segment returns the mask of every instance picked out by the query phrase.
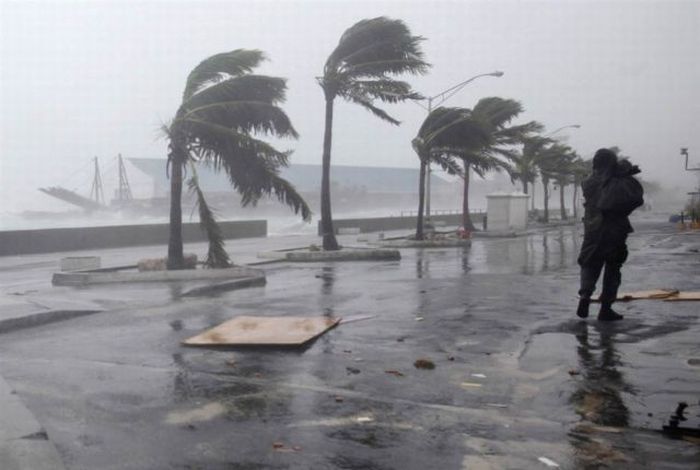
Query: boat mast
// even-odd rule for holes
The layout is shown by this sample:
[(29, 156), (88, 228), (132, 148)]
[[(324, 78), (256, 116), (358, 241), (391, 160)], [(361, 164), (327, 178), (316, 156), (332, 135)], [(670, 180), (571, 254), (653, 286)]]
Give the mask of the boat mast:
[(133, 198), (128, 180), (126, 171), (121, 154), (118, 154), (119, 181), (118, 194), (118, 201), (120, 202), (129, 201)]
[(104, 198), (103, 187), (100, 173), (99, 169), (98, 158), (94, 156), (94, 165), (95, 171), (90, 194), (90, 198), (99, 204), (104, 205)]

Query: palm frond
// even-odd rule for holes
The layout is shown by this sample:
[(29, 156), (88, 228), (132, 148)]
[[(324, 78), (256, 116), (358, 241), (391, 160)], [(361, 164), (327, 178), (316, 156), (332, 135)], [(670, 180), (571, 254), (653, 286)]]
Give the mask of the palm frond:
[(429, 66), (423, 59), (420, 42), (424, 39), (418, 36), (412, 36), (408, 27), (400, 20), (391, 19), (386, 17), (379, 17), (361, 20), (346, 30), (340, 39), (338, 44), (326, 62), (324, 74), (340, 72), (356, 76), (373, 76), (378, 77), (388, 74), (411, 73), (425, 73)]
[(182, 107), (185, 112), (201, 107), (216, 103), (234, 101), (254, 101), (272, 104), (284, 102), (286, 90), (286, 79), (282, 78), (258, 75), (243, 75), (245, 76), (227, 78), (198, 92), (182, 103)]
[(209, 84), (214, 83), (228, 76), (237, 77), (249, 73), (263, 61), (266, 60), (264, 53), (258, 50), (237, 49), (233, 51), (217, 54), (210, 57), (204, 60), (191, 71), (187, 79), (186, 86), (183, 95), (183, 102), (187, 100), (198, 91)]
[(188, 189), (196, 195), (197, 205), (200, 223), (200, 228), (206, 233), (209, 243), (207, 258), (205, 262), (206, 266), (212, 268), (225, 268), (231, 266), (231, 261), (224, 247), (224, 239), (220, 227), (216, 221), (214, 213), (207, 204), (203, 192), (200, 187), (196, 171), (192, 166), (193, 175), (188, 181)]
[(375, 106), (370, 98), (362, 95), (349, 92), (343, 95), (347, 100), (359, 105), (363, 107), (369, 111), (376, 116), (383, 120), (395, 125), (399, 125), (400, 121), (397, 120), (391, 116), (385, 111)]
[(192, 148), (193, 153), (216, 169), (225, 171), (231, 184), (241, 195), (242, 206), (255, 205), (262, 196), (271, 196), (286, 204), (308, 221), (312, 213), (306, 202), (291, 184), (279, 176), (279, 168), (287, 165), (290, 152), (283, 152), (264, 142), (244, 133), (239, 133), (221, 126), (205, 122), (200, 122), (201, 130), (207, 133), (202, 132)]
[(438, 164), (444, 171), (451, 175), (459, 176), (463, 176), (462, 168), (459, 162), (455, 159), (453, 155), (447, 152), (442, 152), (438, 149), (432, 152), (431, 161)]
[(340, 93), (341, 95), (350, 94), (358, 95), (380, 100), (384, 102), (392, 103), (396, 103), (408, 100), (418, 100), (423, 98), (420, 94), (412, 91), (411, 86), (407, 82), (385, 79), (376, 79), (374, 80), (355, 80), (348, 84)]
[(282, 166), (287, 166), (290, 152), (278, 150), (271, 145), (261, 140), (254, 138), (247, 134), (215, 123), (189, 119), (188, 124), (192, 141), (190, 147), (191, 151), (200, 159), (209, 161), (217, 171), (221, 168), (220, 161), (225, 158), (229, 159), (236, 158), (246, 159), (251, 158), (261, 158), (273, 165)]
[(294, 128), (289, 118), (283, 110), (274, 105), (257, 101), (227, 101), (214, 103), (190, 110), (176, 121), (189, 130), (188, 122), (210, 122), (243, 133), (255, 133), (286, 137), (297, 138), (298, 134)]

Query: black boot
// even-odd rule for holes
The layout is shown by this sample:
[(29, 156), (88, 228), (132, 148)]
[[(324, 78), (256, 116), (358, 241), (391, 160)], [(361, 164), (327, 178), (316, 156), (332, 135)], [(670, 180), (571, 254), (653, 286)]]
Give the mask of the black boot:
[(610, 322), (622, 320), (625, 317), (611, 309), (611, 303), (603, 303), (600, 311), (598, 315), (598, 320), (601, 321)]
[(589, 314), (590, 299), (588, 298), (580, 298), (578, 306), (576, 313), (578, 317), (583, 318), (587, 318)]

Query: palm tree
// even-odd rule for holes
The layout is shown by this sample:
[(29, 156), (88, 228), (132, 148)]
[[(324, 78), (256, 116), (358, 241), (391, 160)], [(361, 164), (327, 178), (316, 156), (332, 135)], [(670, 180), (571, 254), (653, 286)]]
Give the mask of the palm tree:
[[(439, 108), (427, 118), (420, 130), (418, 138), (414, 140), (414, 146), (421, 159), (421, 174), (429, 158), (441, 158), (437, 162), (449, 171), (456, 172), (452, 165), (452, 158), (460, 158), (464, 168), (458, 173), (463, 176), (464, 182), (462, 216), (462, 226), (468, 230), (475, 230), (474, 225), (470, 217), (469, 200), (470, 172), (473, 171), (482, 178), (487, 171), (505, 169), (510, 171), (508, 161), (514, 157), (515, 153), (512, 147), (520, 143), (530, 133), (541, 130), (541, 126), (535, 122), (514, 126), (509, 126), (510, 121), (523, 111), (521, 104), (514, 100), (495, 97), (481, 99), (472, 110), (465, 108)], [(419, 191), (419, 218), (416, 238), (422, 237), (422, 187)], [(417, 140), (424, 148), (416, 147)]]
[(322, 76), (318, 80), (325, 94), (325, 126), (323, 147), (321, 197), (321, 226), (324, 250), (339, 250), (333, 227), (331, 208), (330, 183), (330, 169), (334, 99), (339, 97), (363, 107), (381, 119), (398, 126), (398, 121), (375, 105), (375, 101), (394, 103), (410, 99), (421, 99), (420, 95), (412, 91), (411, 86), (406, 82), (395, 80), (392, 76), (403, 74), (421, 74), (426, 72), (429, 66), (423, 59), (423, 55), (419, 46), (423, 38), (412, 35), (403, 21), (380, 17), (360, 21), (345, 31), (337, 46), (327, 59)]
[(471, 119), (471, 110), (464, 108), (456, 108), (438, 107), (429, 114), (422, 124), (417, 135), (412, 141), (412, 145), (420, 161), (419, 188), (419, 199), (416, 234), (414, 239), (421, 240), (425, 239), (423, 228), (426, 170), (429, 163), (433, 162), (438, 164), (449, 173), (462, 175), (462, 170), (453, 157), (457, 156), (451, 150), (468, 145), (477, 146), (483, 145), (488, 137), (482, 125)]
[(555, 183), (559, 190), (560, 200), (560, 220), (566, 220), (567, 218), (565, 206), (564, 192), (566, 187), (573, 182), (573, 175), (575, 162), (578, 156), (573, 150), (570, 153), (564, 154), (560, 157), (559, 165), (557, 172), (554, 176)]
[(544, 207), (543, 222), (549, 222), (549, 185), (550, 181), (556, 179), (562, 168), (566, 165), (571, 151), (570, 147), (558, 143), (554, 143), (542, 148), (538, 154), (537, 158), (539, 171), (543, 187), (543, 199)]
[(183, 269), (182, 218), (181, 199), (184, 167), (190, 163), (193, 173), (189, 185), (196, 195), (199, 206), (200, 221), (210, 240), (209, 265), (226, 266), (229, 262), (213, 214), (207, 205), (198, 183), (193, 163), (201, 162), (227, 174), (231, 184), (242, 196), (242, 205), (256, 204), (261, 197), (273, 195), (308, 220), (311, 214), (309, 207), (291, 184), (279, 176), (279, 169), (288, 165), (289, 151), (280, 151), (264, 141), (255, 138), (254, 134), (296, 138), (297, 134), (286, 114), (277, 105), (284, 101), (286, 86), (285, 79), (250, 73), (266, 58), (261, 51), (240, 49), (208, 57), (193, 69), (188, 76), (181, 104), (172, 122), (163, 129), (169, 141), (168, 162), (171, 180), (170, 230), (167, 269)]
[(573, 162), (572, 169), (572, 177), (574, 189), (572, 198), (573, 215), (574, 219), (577, 219), (577, 210), (578, 188), (581, 184), (586, 176), (590, 174), (592, 170), (592, 159), (584, 160), (579, 157)]
[(537, 168), (534, 160), (531, 155), (525, 154), (524, 152), (514, 153), (511, 167), (512, 169), (510, 176), (513, 183), (518, 181), (522, 184), (523, 194), (529, 194), (529, 185), (534, 183), (534, 181), (537, 176)]

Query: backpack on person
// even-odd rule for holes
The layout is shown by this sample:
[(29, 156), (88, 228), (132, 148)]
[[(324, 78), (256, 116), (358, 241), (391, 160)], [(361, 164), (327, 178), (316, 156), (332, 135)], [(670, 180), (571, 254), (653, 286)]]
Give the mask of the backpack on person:
[(637, 208), (644, 204), (643, 196), (644, 192), (642, 185), (633, 175), (640, 173), (639, 167), (631, 164), (628, 160), (620, 160), (614, 172), (602, 186), (601, 194), (597, 206), (601, 211), (618, 213), (627, 216)]

